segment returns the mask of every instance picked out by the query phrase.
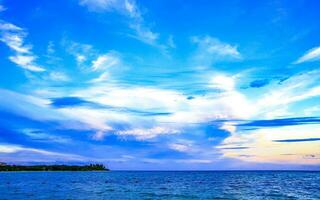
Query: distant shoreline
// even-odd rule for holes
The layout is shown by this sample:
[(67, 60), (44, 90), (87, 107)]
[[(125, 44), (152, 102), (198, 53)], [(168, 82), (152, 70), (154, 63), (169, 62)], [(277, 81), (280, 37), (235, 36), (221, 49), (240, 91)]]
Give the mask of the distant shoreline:
[(0, 165), (0, 172), (47, 172), (54, 171), (58, 172), (69, 171), (69, 172), (76, 171), (102, 171), (111, 171), (103, 165), (101, 164), (80, 165), (32, 165), (28, 166), (20, 165), (8, 165), (4, 164), (6, 165)]
[(18, 170), (12, 171), (0, 170), (0, 174), (2, 172), (109, 172), (112, 170), (108, 170), (109, 169), (105, 170), (46, 170), (48, 171), (42, 170)]

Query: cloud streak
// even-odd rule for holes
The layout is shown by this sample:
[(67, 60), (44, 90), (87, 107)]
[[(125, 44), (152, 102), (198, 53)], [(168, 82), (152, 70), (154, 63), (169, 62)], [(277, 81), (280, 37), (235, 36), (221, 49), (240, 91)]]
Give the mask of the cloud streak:
[(117, 55), (116, 55), (113, 53), (107, 53), (109, 54), (100, 55), (96, 60), (92, 61), (92, 67), (91, 67), (93, 71), (98, 71), (105, 70), (109, 68), (120, 64), (120, 60)]
[(134, 31), (134, 34), (130, 36), (145, 43), (159, 48), (162, 50), (166, 50), (168, 47), (158, 42), (159, 37), (159, 33), (153, 32), (149, 27), (145, 25), (144, 19), (140, 10), (134, 0), (80, 0), (80, 5), (88, 7), (89, 11), (100, 12), (117, 12), (125, 16), (129, 19), (129, 28)]
[(272, 140), (275, 142), (282, 142), (286, 143), (295, 142), (309, 142), (320, 141), (320, 138), (304, 138), (302, 139), (292, 139), (276, 140)]
[(320, 60), (320, 47), (316, 47), (314, 48), (313, 48), (308, 51), (296, 61), (295, 60), (294, 64), (299, 64), (301, 63), (315, 61)]
[(35, 62), (36, 58), (31, 49), (33, 48), (29, 45), (26, 45), (24, 41), (26, 35), (25, 31), (21, 28), (13, 24), (1, 21), (0, 22), (0, 30), (1, 36), (0, 40), (4, 43), (11, 49), (15, 52), (15, 55), (9, 57), (10, 60), (17, 65), (22, 68), (30, 71), (37, 72), (41, 72), (45, 71), (45, 69), (37, 64)]
[(198, 37), (200, 36), (195, 36), (191, 38), (192, 42), (197, 45), (197, 48), (193, 58), (194, 61), (200, 64), (207, 64), (209, 65), (216, 62), (227, 61), (238, 60), (242, 59), (242, 56), (238, 50), (237, 46), (233, 45), (223, 42), (216, 38), (210, 36)]

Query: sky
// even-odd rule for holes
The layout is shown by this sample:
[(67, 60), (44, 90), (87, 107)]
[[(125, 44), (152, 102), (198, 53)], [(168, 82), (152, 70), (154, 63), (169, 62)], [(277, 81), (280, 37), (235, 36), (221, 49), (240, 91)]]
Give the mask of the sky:
[(0, 161), (15, 164), (69, 164), (102, 163), (114, 170), (242, 170), (285, 169), (320, 170), (320, 11), (320, 2), (316, 0), (269, 0), (265, 1), (233, 0), (223, 1), (201, 0), (50, 0), (38, 1), (0, 0)]

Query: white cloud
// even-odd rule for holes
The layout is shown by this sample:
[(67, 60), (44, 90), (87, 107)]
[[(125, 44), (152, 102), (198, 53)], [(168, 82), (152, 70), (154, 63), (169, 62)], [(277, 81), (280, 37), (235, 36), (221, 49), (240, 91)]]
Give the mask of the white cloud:
[(70, 139), (65, 137), (52, 135), (41, 130), (37, 129), (24, 129), (20, 131), (25, 135), (35, 140), (47, 142), (63, 143), (66, 144), (71, 142), (71, 140)]
[(88, 7), (89, 10), (97, 12), (110, 11), (115, 11), (127, 16), (130, 18), (138, 20), (142, 19), (141, 18), (141, 14), (134, 0), (80, 0), (80, 5)]
[[(190, 100), (187, 95), (175, 90), (129, 85), (123, 86), (106, 82), (93, 82), (86, 88), (74, 88), (71, 90), (57, 90), (52, 93), (49, 90), (42, 94), (43, 98), (33, 98), (23, 95), (13, 94), (9, 92), (2, 93), (7, 98), (0, 98), (1, 106), (6, 105), (11, 109), (16, 110), (23, 113), (27, 116), (42, 120), (47, 120), (41, 113), (48, 113), (47, 117), (61, 121), (62, 120), (79, 122), (84, 125), (81, 130), (91, 130), (93, 134), (93, 138), (100, 140), (104, 138), (106, 134), (116, 134), (120, 136), (132, 136), (140, 140), (145, 140), (154, 138), (158, 136), (170, 134), (178, 134), (184, 132), (184, 128), (189, 124), (198, 123), (206, 123), (218, 119), (241, 119), (264, 118), (275, 112), (285, 105), (289, 105), (295, 102), (319, 95), (320, 95), (320, 89), (317, 85), (319, 72), (314, 71), (303, 74), (297, 75), (288, 79), (275, 87), (274, 85), (264, 91), (265, 96), (258, 97), (250, 100), (236, 87), (238, 79), (236, 76), (229, 76), (221, 74), (215, 74), (208, 86), (220, 91), (213, 90), (205, 95), (192, 95), (195, 97)], [(49, 108), (50, 101), (46, 101), (47, 98), (70, 96), (75, 96), (97, 104), (99, 107), (66, 107), (57, 109)], [(237, 133), (236, 124), (226, 122), (217, 128), (233, 133)], [(120, 131), (115, 124), (125, 124), (125, 129)], [(152, 113), (146, 117), (141, 113)], [(174, 142), (176, 144), (189, 145), (184, 143)], [(100, 109), (104, 106), (111, 109)], [(169, 114), (163, 114), (156, 115), (157, 112)], [(59, 73), (54, 76), (59, 77)], [(34, 103), (35, 100), (40, 103)]]
[(108, 123), (113, 121), (117, 121), (120, 122), (124, 120), (116, 113), (108, 110), (103, 111), (99, 109), (90, 108), (74, 107), (72, 108), (63, 108), (59, 109), (59, 113), (63, 115), (66, 119), (71, 119), (86, 125), (86, 126), (83, 127), (83, 130), (90, 129), (88, 130), (96, 131), (94, 138), (99, 138), (99, 134), (102, 138), (102, 136), (110, 131), (114, 130), (113, 129)]
[(158, 45), (156, 42), (159, 37), (159, 34), (151, 31), (150, 29), (138, 23), (134, 23), (129, 26), (134, 30), (135, 30), (136, 34), (132, 36), (132, 37), (137, 39), (148, 44), (156, 46), (160, 46), (162, 45)]
[(222, 130), (228, 131), (230, 133), (235, 133), (237, 129), (235, 124), (230, 122), (227, 122), (223, 123), (223, 125), (219, 128)]
[(131, 129), (129, 130), (119, 131), (116, 133), (120, 136), (133, 136), (137, 138), (139, 140), (144, 140), (153, 138), (160, 135), (173, 134), (177, 134), (181, 132), (178, 130), (166, 127), (162, 127), (158, 126), (156, 127), (150, 128), (144, 129), (146, 128)]
[[(127, 130), (120, 131), (115, 133), (119, 135), (132, 135), (140, 139), (149, 139), (157, 136), (157, 135), (178, 133), (187, 123), (198, 123), (211, 121), (217, 119), (224, 119), (235, 118), (246, 119), (253, 114), (254, 108), (248, 101), (245, 96), (241, 94), (234, 89), (230, 91), (223, 91), (222, 93), (203, 96), (198, 96), (194, 99), (188, 100), (186, 95), (176, 91), (147, 87), (141, 87), (131, 86), (121, 87), (107, 83), (99, 84), (95, 83), (93, 86), (86, 89), (74, 90), (72, 93), (68, 92), (68, 95), (77, 96), (93, 102), (99, 103), (101, 105), (111, 106), (115, 108), (125, 108), (131, 110), (137, 110), (143, 112), (167, 112), (173, 114), (163, 115), (157, 115), (146, 117), (142, 116), (138, 113), (130, 112), (126, 110), (105, 111), (101, 109), (87, 108), (82, 108), (62, 109), (77, 118), (82, 115), (93, 120), (89, 123), (98, 130), (102, 130), (102, 132), (97, 132), (98, 138), (103, 138), (104, 133), (109, 133), (112, 128), (111, 122), (121, 122), (128, 123), (131, 128)], [(110, 126), (106, 130), (104, 127), (106, 123)], [(145, 124), (152, 125), (152, 127), (146, 127)]]
[(34, 65), (35, 56), (25, 55), (17, 55), (13, 56), (10, 56), (9, 58), (12, 62), (25, 69), (36, 72), (40, 72), (45, 71), (42, 67)]
[(44, 150), (43, 150), (32, 148), (23, 147), (18, 145), (12, 145), (0, 144), (0, 152), (3, 153), (13, 153), (21, 151), (28, 151), (36, 153), (39, 153), (45, 155), (54, 155), (65, 156), (66, 154), (57, 153)]
[(134, 31), (134, 33), (128, 35), (147, 44), (157, 47), (162, 50), (166, 50), (167, 46), (158, 43), (159, 33), (153, 32), (149, 27), (145, 25), (144, 19), (135, 1), (133, 0), (80, 0), (80, 5), (88, 7), (89, 10), (97, 12), (107, 12), (114, 11), (120, 13), (125, 16), (127, 16), (129, 20), (128, 24), (130, 29)]
[(132, 86), (122, 87), (111, 84), (105, 83), (103, 84), (96, 84), (91, 87), (85, 89), (74, 91), (74, 95), (82, 97), (96, 102), (102, 104), (107, 104), (111, 106), (118, 107), (124, 107), (137, 110), (151, 110), (153, 111), (160, 110), (163, 112), (173, 110), (177, 107), (179, 107), (181, 102), (186, 102), (185, 96), (175, 91), (161, 89), (149, 87), (144, 87)]
[(73, 55), (78, 65), (81, 66), (84, 64), (88, 64), (87, 61), (90, 62), (92, 61), (94, 57), (96, 57), (98, 53), (97, 52), (92, 46), (92, 45), (87, 44), (83, 44), (71, 41), (65, 39), (64, 41), (63, 39), (63, 43), (66, 48), (66, 51), (72, 55)]
[(96, 83), (103, 82), (107, 80), (108, 80), (109, 76), (110, 78), (110, 74), (107, 70), (105, 73), (104, 71), (101, 75), (100, 73), (100, 76), (89, 81), (91, 83)]
[[(28, 153), (25, 155), (32, 157), (32, 155), (37, 154), (39, 154), (47, 156), (46, 159), (46, 161), (50, 160), (50, 158), (53, 158), (55, 160), (59, 159), (66, 160), (75, 160), (82, 161), (88, 158), (73, 154), (71, 154), (56, 152), (40, 149), (26, 147), (18, 145), (10, 144), (0, 144), (0, 154), (10, 154), (19, 152), (23, 152)], [(13, 160), (16, 159), (18, 158), (13, 158)], [(27, 161), (30, 162), (30, 161), (31, 160)]]
[(93, 71), (100, 71), (105, 70), (109, 68), (117, 65), (120, 64), (120, 60), (118, 56), (114, 53), (109, 53), (102, 55), (98, 56), (98, 58), (96, 60), (92, 61), (92, 67), (91, 67)]
[[(121, 122), (125, 116), (120, 116), (116, 113), (108, 111), (102, 111), (98, 109), (82, 108), (67, 108), (55, 109), (50, 106), (51, 101), (47, 99), (49, 94), (48, 92), (43, 94), (46, 98), (37, 97), (29, 95), (26, 95), (6, 90), (0, 90), (0, 109), (8, 111), (27, 118), (43, 122), (48, 121), (55, 121), (59, 123), (60, 128), (64, 128), (78, 130), (87, 130), (96, 131), (96, 132), (100, 131), (104, 134), (109, 131), (113, 129), (107, 123), (114, 120), (114, 121)], [(62, 94), (60, 92), (59, 96)]]
[(204, 64), (209, 64), (213, 62), (221, 61), (226, 60), (232, 60), (236, 59), (237, 60), (243, 58), (238, 50), (237, 46), (232, 45), (227, 43), (225, 43), (215, 38), (208, 36), (204, 36), (206, 37), (193, 37), (191, 38), (194, 43), (198, 45), (198, 46), (193, 59), (196, 61), (201, 62), (207, 62)]
[(87, 60), (86, 56), (78, 54), (76, 56), (76, 60), (78, 64), (80, 64), (86, 61)]
[[(8, 90), (0, 89), (0, 108), (3, 110), (7, 110), (13, 113), (15, 113), (21, 116), (24, 116), (32, 119), (41, 121), (52, 120), (59, 120), (63, 119), (61, 115), (57, 112), (53, 110), (51, 110), (49, 105), (51, 101), (44, 98), (35, 97), (31, 95), (26, 95), (15, 92)], [(46, 115), (42, 114), (46, 112)]]
[(22, 28), (16, 26), (16, 25), (9, 23), (3, 22), (3, 20), (0, 24), (0, 30), (3, 31), (22, 31)]
[[(307, 159), (309, 155), (319, 154), (317, 148), (318, 142), (273, 142), (276, 140), (316, 138), (319, 131), (319, 125), (313, 125), (293, 126), (265, 128), (250, 130), (237, 130), (236, 126), (236, 122), (231, 123), (227, 122), (222, 125), (220, 129), (226, 130), (231, 133), (231, 136), (225, 139), (219, 147), (225, 157), (235, 158), (250, 162), (293, 163), (319, 164), (319, 159)], [(319, 78), (320, 70), (316, 70), (298, 74), (280, 83), (275, 83), (270, 85), (263, 91), (264, 95), (253, 98), (253, 104), (242, 111), (245, 112), (249, 111), (253, 108), (255, 108), (253, 115), (247, 119), (264, 119), (269, 118), (273, 119), (285, 116), (289, 117), (301, 115), (301, 110), (295, 107), (296, 103), (315, 97), (320, 97), (320, 91)], [(305, 114), (309, 116), (318, 110), (317, 106), (305, 110)], [(232, 148), (234, 147), (249, 147), (244, 149)], [(236, 99), (233, 103), (237, 104)], [(306, 106), (307, 104), (301, 104)]]
[[(86, 88), (75, 88), (71, 90), (58, 90), (53, 92), (45, 91), (39, 100), (44, 102), (39, 104), (35, 103), (29, 104), (24, 102), (25, 96), (15, 95), (8, 99), (22, 99), (14, 104), (23, 106), (17, 108), (20, 112), (27, 113), (27, 116), (36, 117), (43, 120), (43, 116), (36, 113), (51, 113), (47, 116), (54, 117), (60, 120), (64, 119), (76, 121), (86, 125), (83, 128), (94, 131), (93, 139), (103, 139), (106, 134), (116, 134), (122, 136), (133, 136), (138, 139), (151, 139), (160, 135), (173, 134), (177, 134), (183, 132), (184, 127), (190, 123), (204, 123), (219, 119), (248, 119), (260, 117), (263, 118), (269, 115), (281, 106), (317, 95), (319, 95), (319, 90), (316, 86), (311, 89), (305, 89), (310, 85), (314, 84), (317, 79), (316, 72), (306, 74), (293, 77), (284, 82), (276, 88), (273, 87), (270, 92), (266, 91), (264, 96), (250, 100), (235, 87), (237, 84), (237, 77), (218, 74), (214, 76), (207, 86), (219, 89), (219, 92), (214, 91), (205, 95), (194, 95), (193, 99), (189, 100), (186, 95), (178, 91), (167, 89), (161, 89), (153, 87), (132, 86), (128, 85), (124, 86), (116, 85), (106, 82), (93, 82)], [(111, 107), (113, 109), (101, 109), (101, 107), (66, 107), (57, 109), (53, 109), (46, 105), (51, 102), (45, 103), (45, 99), (59, 96), (75, 96), (96, 103), (101, 106)], [(233, 133), (237, 132), (235, 124), (231, 123), (224, 123), (218, 128)], [(120, 131), (113, 124), (125, 124), (130, 128)], [(142, 115), (144, 113), (170, 113), (163, 115), (151, 115), (147, 117)], [(12, 106), (12, 101), (7, 101), (0, 98), (4, 105)], [(274, 92), (282, 94), (273, 96)], [(53, 76), (59, 77), (59, 73)], [(3, 96), (12, 95), (10, 93)]]
[(97, 11), (105, 10), (116, 9), (119, 5), (120, 0), (80, 0), (80, 5), (87, 6), (90, 10)]
[[(223, 119), (234, 118), (247, 119), (248, 117), (253, 115), (255, 109), (254, 105), (250, 103), (244, 95), (237, 91), (234, 87), (236, 81), (234, 77), (225, 75), (220, 79), (224, 81), (215, 82), (215, 86), (220, 88), (222, 92), (209, 94), (204, 96), (200, 95), (191, 100), (188, 100), (186, 95), (174, 90), (154, 88), (155, 87), (147, 87), (129, 86), (123, 87), (106, 83), (108, 82), (101, 83), (93, 82), (93, 86), (86, 89), (77, 90), (73, 91), (72, 95), (81, 97), (88, 100), (99, 103), (101, 105), (106, 105), (121, 108), (125, 108), (133, 110), (138, 110), (146, 112), (164, 112), (173, 113), (168, 115), (150, 116), (150, 121), (155, 124), (168, 122), (178, 124), (195, 123), (211, 121), (215, 119)], [(132, 116), (136, 113), (129, 113), (124, 110), (123, 112), (118, 111), (119, 115)], [(209, 86), (213, 85), (211, 82)]]
[(231, 91), (235, 89), (235, 82), (233, 78), (228, 76), (222, 75), (216, 75), (211, 79), (211, 83), (210, 87), (227, 91)]
[(312, 49), (311, 49), (308, 51), (301, 57), (295, 62), (293, 63), (298, 64), (305, 62), (320, 60), (320, 47), (316, 47)]
[(320, 96), (320, 90), (319, 79), (320, 73), (319, 69), (314, 71), (311, 71), (293, 76), (288, 79), (280, 84), (270, 85), (264, 93), (266, 93), (262, 97), (256, 100), (256, 105), (259, 111), (258, 115), (266, 116), (275, 117), (275, 115), (269, 115), (270, 113), (274, 113), (285, 114), (289, 112), (284, 109), (294, 103), (302, 101), (313, 97)]
[(0, 145), (0, 152), (3, 153), (13, 153), (20, 149), (20, 148), (16, 146), (6, 145)]
[(31, 50), (33, 46), (24, 44), (24, 39), (26, 35), (26, 34), (23, 29), (13, 24), (4, 22), (0, 22), (0, 26), (1, 36), (0, 41), (4, 42), (7, 46), (15, 52), (15, 56), (10, 56), (9, 59), (20, 67), (30, 71), (39, 72), (45, 71), (45, 69), (37, 64), (35, 63), (36, 57)]
[(135, 2), (136, 1), (130, 0), (124, 0), (124, 5), (125, 9), (128, 13), (131, 18), (139, 19), (141, 18), (141, 14)]
[(35, 58), (33, 56), (29, 56), (17, 55), (18, 56), (13, 56), (9, 57), (10, 60), (15, 63), (22, 66), (26, 66), (31, 64), (34, 60)]
[(69, 81), (70, 79), (71, 78), (64, 73), (62, 72), (50, 72), (48, 77), (50, 80), (57, 81)]
[(169, 144), (169, 148), (172, 149), (176, 151), (183, 152), (187, 152), (191, 151), (190, 145), (183, 144), (177, 143), (171, 143), (173, 144)]
[(22, 44), (24, 43), (24, 39), (25, 35), (23, 32), (20, 32), (16, 33), (6, 33), (2, 34), (1, 41), (8, 45), (10, 48), (18, 53), (30, 53), (31, 47), (31, 46), (26, 45)]

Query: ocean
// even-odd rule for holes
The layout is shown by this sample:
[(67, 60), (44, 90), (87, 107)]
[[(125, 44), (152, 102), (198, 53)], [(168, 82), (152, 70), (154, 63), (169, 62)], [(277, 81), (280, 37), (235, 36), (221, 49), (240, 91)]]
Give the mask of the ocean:
[(278, 200), (295, 199), (320, 199), (320, 172), (278, 171), (169, 171), (113, 171), (109, 172), (0, 172), (0, 199), (5, 200), (54, 199), (52, 200), (79, 199), (87, 200), (94, 199), (134, 200), (145, 199), (222, 199), (229, 200), (233, 199), (264, 200), (274, 199)]

